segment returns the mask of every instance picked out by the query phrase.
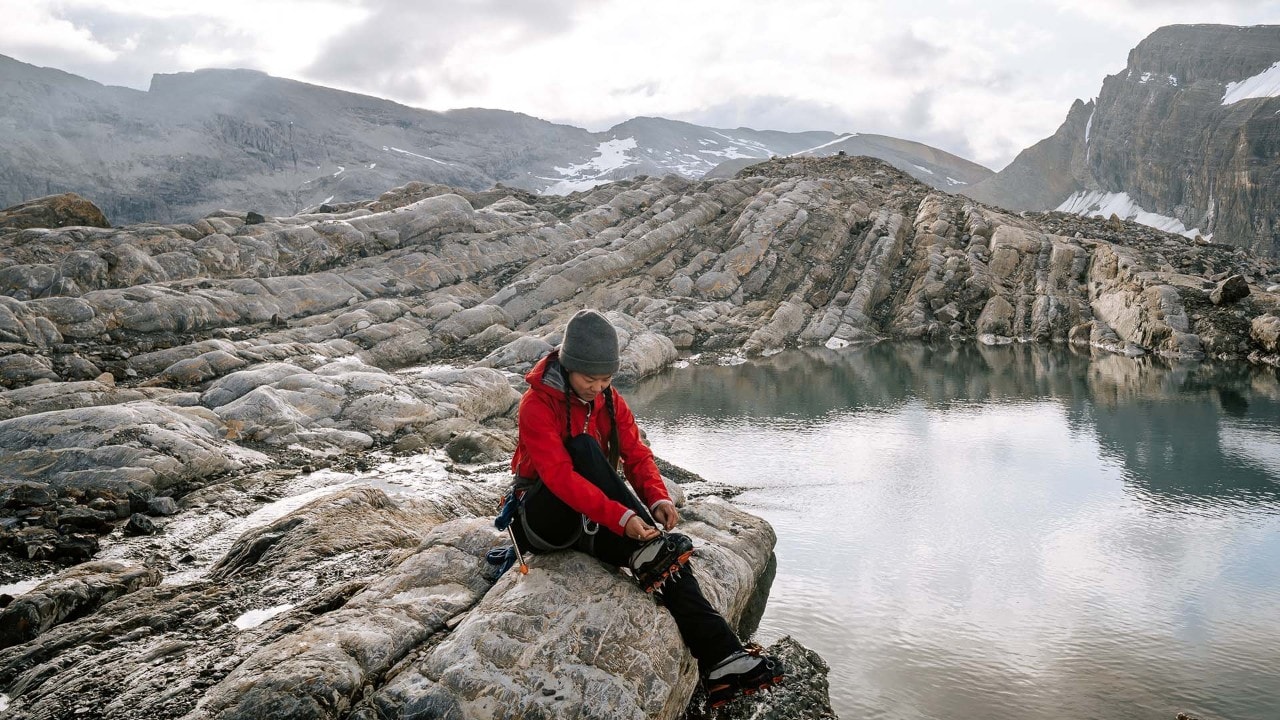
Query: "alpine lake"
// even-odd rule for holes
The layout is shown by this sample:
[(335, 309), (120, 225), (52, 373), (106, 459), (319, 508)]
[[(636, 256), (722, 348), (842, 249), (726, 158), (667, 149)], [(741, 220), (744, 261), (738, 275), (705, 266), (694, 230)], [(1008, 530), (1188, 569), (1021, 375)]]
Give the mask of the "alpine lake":
[(769, 520), (777, 532), (777, 571), (756, 639), (765, 644), (789, 634), (829, 662), (832, 705), (841, 718), (1022, 720), (1074, 718), (1173, 720), (1182, 710), (1206, 719), (1273, 720), (1280, 716), (1280, 376), (1275, 369), (1239, 363), (1174, 364), (1155, 358), (1131, 358), (1058, 347), (880, 344), (864, 348), (794, 350), (733, 365), (688, 365), (621, 388), (658, 456), (738, 493), (732, 501)]

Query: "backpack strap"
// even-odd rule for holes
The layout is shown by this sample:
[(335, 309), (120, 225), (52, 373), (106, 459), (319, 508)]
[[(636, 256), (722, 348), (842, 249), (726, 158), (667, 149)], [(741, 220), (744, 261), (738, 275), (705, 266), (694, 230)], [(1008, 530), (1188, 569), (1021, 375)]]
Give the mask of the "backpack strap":
[(605, 399), (605, 403), (609, 416), (611, 427), (609, 445), (607, 452), (607, 457), (612, 468), (617, 471), (620, 455), (620, 443), (618, 427), (614, 406), (614, 398), (613, 387), (605, 387), (604, 393)]

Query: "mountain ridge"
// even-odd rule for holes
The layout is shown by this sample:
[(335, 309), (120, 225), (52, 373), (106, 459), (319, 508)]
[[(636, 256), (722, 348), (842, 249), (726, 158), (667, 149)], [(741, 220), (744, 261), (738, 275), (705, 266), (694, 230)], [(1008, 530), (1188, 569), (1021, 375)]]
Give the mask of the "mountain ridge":
[[(700, 177), (725, 160), (743, 158), (762, 160), (824, 145), (843, 136), (822, 130), (794, 133), (769, 130), (711, 128), (663, 118), (637, 116), (599, 133), (513, 111), (472, 108), (439, 111), (416, 108), (383, 98), (270, 75), (259, 70), (214, 68), (154, 75), (147, 91), (105, 85), (55, 68), (42, 68), (0, 55), (0, 126), (7, 126), (11, 140), (0, 148), (0, 207), (69, 190), (92, 199), (114, 223), (193, 220), (224, 207), (251, 207), (270, 215), (288, 215), (326, 203), (358, 200), (415, 180), (479, 191), (498, 184), (543, 193), (564, 194), (639, 175)], [(966, 167), (950, 170), (950, 155), (920, 143), (884, 158), (929, 184), (928, 172), (961, 173)]]

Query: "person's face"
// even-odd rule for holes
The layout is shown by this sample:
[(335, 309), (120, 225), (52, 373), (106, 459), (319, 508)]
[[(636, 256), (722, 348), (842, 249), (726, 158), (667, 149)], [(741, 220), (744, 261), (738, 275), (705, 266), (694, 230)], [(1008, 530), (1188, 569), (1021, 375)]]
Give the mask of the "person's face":
[(606, 374), (587, 374), (570, 371), (569, 376), (569, 381), (574, 392), (582, 399), (589, 402), (594, 400), (596, 396), (611, 384), (612, 375)]

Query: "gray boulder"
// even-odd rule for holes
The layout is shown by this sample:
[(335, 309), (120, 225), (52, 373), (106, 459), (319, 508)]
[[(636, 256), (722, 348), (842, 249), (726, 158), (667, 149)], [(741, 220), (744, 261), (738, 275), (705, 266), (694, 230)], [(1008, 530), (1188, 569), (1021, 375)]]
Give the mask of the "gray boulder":
[(1222, 305), (1236, 302), (1248, 296), (1250, 291), (1247, 281), (1241, 275), (1233, 275), (1218, 283), (1210, 294), (1210, 300), (1215, 305)]
[[(696, 668), (669, 614), (618, 572), (581, 553), (565, 552), (536, 557), (527, 576), (508, 571), (448, 637), (423, 657), (403, 669), (372, 697), (362, 717), (397, 717), (590, 718), (676, 718), (683, 712), (697, 682)], [(697, 552), (692, 564), (709, 601), (733, 623), (742, 615), (771, 556), (774, 536), (767, 523), (714, 498), (684, 507), (683, 531), (695, 538)]]

